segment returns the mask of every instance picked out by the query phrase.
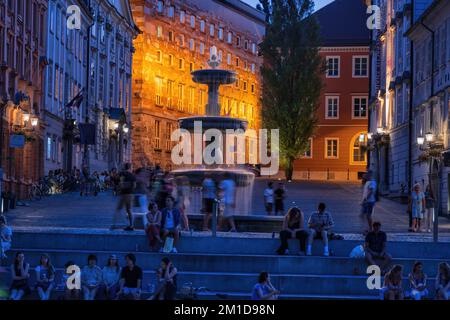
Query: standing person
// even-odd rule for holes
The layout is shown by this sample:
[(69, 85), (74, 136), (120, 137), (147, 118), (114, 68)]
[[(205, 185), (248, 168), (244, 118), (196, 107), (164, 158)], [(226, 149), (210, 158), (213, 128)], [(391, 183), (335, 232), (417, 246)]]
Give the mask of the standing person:
[(268, 215), (272, 215), (274, 199), (274, 195), (273, 184), (272, 182), (269, 182), (267, 187), (264, 191), (264, 203), (266, 211)]
[(408, 194), (408, 202), (407, 209), (408, 219), (409, 225), (408, 232), (413, 232), (413, 225), (412, 208), (412, 199), (411, 194), (412, 193)]
[(90, 189), (89, 191), (90, 175), (89, 170), (87, 166), (83, 166), (81, 174), (81, 184), (80, 188), (81, 188), (80, 192), (80, 196), (83, 196), (83, 192), (86, 196), (88, 196)]
[(384, 289), (383, 287), (384, 295), (385, 300), (403, 300), (404, 294), (403, 296), (402, 281), (402, 275), (403, 267), (400, 265), (395, 265), (386, 275), (384, 281)]
[(372, 231), (373, 219), (372, 217), (375, 204), (377, 200), (377, 184), (373, 176), (372, 171), (369, 171), (366, 176), (366, 183), (364, 184), (362, 202), (362, 214), (366, 216), (369, 228), (367, 232)]
[(234, 212), (236, 195), (236, 189), (235, 182), (231, 179), (231, 175), (227, 172), (225, 175), (224, 180), (220, 183), (219, 187), (223, 192), (224, 211), (223, 216), (223, 220), (230, 225), (231, 229), (228, 231), (233, 232), (237, 232), (233, 216)]
[(387, 236), (385, 232), (381, 231), (381, 222), (373, 222), (373, 231), (369, 232), (366, 236), (365, 241), (365, 258), (368, 265), (378, 265), (381, 269), (383, 273), (386, 272), (386, 268), (391, 264), (392, 258), (386, 251)]
[(443, 262), (439, 264), (438, 271), (435, 282), (436, 295), (436, 299), (439, 300), (449, 300), (450, 298), (450, 267), (447, 263)]
[(52, 291), (54, 287), (55, 274), (55, 270), (52, 264), (51, 264), (49, 256), (47, 254), (43, 254), (40, 259), (40, 264), (35, 268), (37, 285), (36, 283), (36, 289), (41, 300), (49, 300)]
[(12, 231), (11, 227), (7, 226), (6, 216), (1, 215), (0, 218), (0, 260), (3, 259), (7, 259), (7, 258), (6, 252), (11, 249), (12, 235)]
[(162, 240), (165, 241), (168, 236), (172, 235), (174, 239), (172, 253), (177, 253), (176, 245), (179, 239), (181, 227), (181, 214), (179, 210), (174, 207), (175, 199), (171, 196), (166, 196), (166, 207), (162, 211), (162, 216), (161, 221), (162, 231), (161, 229)]
[(157, 279), (158, 285), (155, 291), (155, 294), (149, 300), (174, 300), (176, 295), (177, 287), (177, 269), (170, 260), (165, 256), (161, 261), (160, 267), (157, 271)]
[(329, 256), (328, 239), (328, 233), (331, 228), (334, 224), (333, 218), (329, 212), (325, 210), (327, 206), (323, 203), (319, 203), (317, 211), (312, 213), (308, 221), (309, 233), (308, 243), (307, 248), (306, 255), (311, 256), (312, 244), (316, 237), (320, 237), (322, 239), (324, 246), (324, 256)]
[(214, 200), (216, 197), (216, 185), (214, 181), (208, 173), (203, 181), (202, 185), (203, 215), (204, 213), (203, 226), (203, 231), (208, 231), (209, 221), (213, 212), (213, 208)]
[(177, 183), (175, 184), (174, 189), (173, 196), (177, 198), (176, 206), (179, 210), (181, 214), (182, 225), (182, 229), (186, 231), (190, 230), (188, 217), (187, 215), (187, 211), (190, 205), (190, 186), (188, 178), (184, 176), (182, 176), (177, 179)]
[(423, 271), (423, 264), (418, 261), (414, 263), (412, 271), (408, 277), (410, 283), (411, 293), (411, 297), (415, 300), (420, 300), (428, 295), (427, 284), (427, 275)]
[(284, 205), (285, 195), (286, 191), (283, 183), (281, 181), (278, 185), (277, 189), (274, 191), (275, 199), (275, 215), (279, 215), (277, 214), (283, 215), (284, 213)]
[(433, 192), (430, 184), (428, 184), (426, 188), (425, 195), (425, 199), (426, 219), (426, 230), (428, 233), (432, 232), (432, 224), (434, 220), (434, 211), (435, 201)]
[(156, 201), (149, 204), (149, 209), (146, 215), (144, 215), (144, 229), (146, 234), (148, 238), (150, 248), (154, 249), (158, 244), (162, 244), (163, 242), (160, 236), (162, 215), (158, 208)]
[(132, 166), (128, 163), (125, 163), (123, 171), (119, 175), (119, 190), (120, 196), (116, 211), (114, 216), (113, 223), (110, 229), (112, 230), (116, 228), (117, 219), (120, 215), (120, 211), (125, 207), (127, 214), (129, 225), (123, 230), (128, 231), (133, 231), (133, 219), (131, 210), (133, 193), (134, 189), (136, 185), (136, 179), (134, 175), (130, 171)]
[(148, 178), (143, 168), (140, 168), (135, 171), (136, 182), (136, 186), (134, 190), (134, 195), (137, 199), (137, 203), (139, 204), (139, 213), (143, 214), (147, 213), (148, 209), (148, 203), (147, 188)]
[(29, 264), (25, 262), (25, 258), (24, 253), (19, 251), (16, 254), (14, 262), (11, 266), (11, 271), (12, 283), (10, 289), (10, 300), (21, 300), (23, 296), (29, 294), (31, 290), (29, 286)]
[(275, 289), (270, 280), (270, 276), (268, 272), (261, 272), (258, 279), (258, 283), (254, 286), (252, 293), (252, 300), (275, 300), (279, 297), (277, 297), (280, 293), (279, 291)]
[(88, 264), (82, 269), (81, 276), (81, 282), (84, 296), (84, 300), (94, 300), (96, 296), (97, 292), (102, 280), (102, 272), (101, 268), (97, 264), (97, 257), (92, 254), (88, 256)]
[(126, 266), (122, 268), (120, 275), (118, 298), (123, 299), (127, 299), (138, 300), (140, 299), (142, 283), (143, 275), (142, 269), (136, 265), (136, 258), (134, 254), (128, 253), (125, 258), (126, 262)]
[(421, 190), (420, 185), (419, 183), (416, 183), (413, 188), (413, 190), (411, 196), (411, 204), (413, 223), (413, 232), (420, 232), (420, 228), (421, 220), (423, 219), (423, 215), (425, 208), (426, 203), (424, 194)]
[(298, 207), (294, 207), (290, 208), (284, 218), (282, 231), (280, 233), (280, 238), (281, 244), (277, 251), (277, 254), (282, 255), (289, 254), (288, 245), (288, 239), (298, 239), (300, 242), (300, 254), (305, 253), (306, 251), (306, 241), (308, 237), (308, 232), (304, 228), (304, 214)]
[(121, 270), (119, 265), (118, 260), (116, 255), (111, 255), (108, 260), (107, 265), (103, 268), (102, 273), (102, 283), (100, 287), (99, 291), (102, 295), (104, 297), (109, 300), (116, 300), (117, 294), (119, 290), (119, 286), (120, 274)]

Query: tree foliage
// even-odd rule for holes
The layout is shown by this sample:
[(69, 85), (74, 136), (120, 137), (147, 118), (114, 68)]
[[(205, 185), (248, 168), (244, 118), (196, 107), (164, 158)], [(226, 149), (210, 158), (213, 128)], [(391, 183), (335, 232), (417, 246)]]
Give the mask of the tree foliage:
[(260, 52), (264, 60), (261, 70), (262, 78), (262, 118), (265, 129), (280, 129), (280, 160), (285, 169), (287, 180), (292, 178), (294, 160), (307, 149), (310, 137), (314, 134), (317, 123), (317, 111), (322, 85), (322, 77), (325, 70), (323, 60), (319, 53), (320, 39), (319, 26), (313, 14), (313, 0), (260, 0), (261, 4), (266, 15), (266, 33), (263, 41), (260, 45)]

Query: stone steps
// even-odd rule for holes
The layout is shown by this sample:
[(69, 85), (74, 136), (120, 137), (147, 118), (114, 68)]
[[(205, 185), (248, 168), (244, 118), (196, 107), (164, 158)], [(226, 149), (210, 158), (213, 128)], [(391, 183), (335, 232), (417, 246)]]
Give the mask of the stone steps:
[[(153, 269), (158, 266), (162, 257), (169, 256), (173, 263), (184, 271), (211, 272), (244, 272), (257, 273), (262, 270), (276, 274), (302, 274), (353, 275), (365, 275), (366, 263), (361, 259), (352, 259), (344, 257), (320, 257), (261, 255), (202, 254), (187, 253), (167, 254), (140, 252), (134, 252), (141, 267), (145, 269)], [(38, 262), (42, 253), (48, 253), (54, 266), (63, 266), (67, 261), (71, 260), (80, 265), (86, 264), (86, 260), (91, 251), (81, 250), (74, 251), (70, 250), (38, 249), (15, 249), (9, 253), (8, 265), (12, 264), (12, 258), (16, 251), (24, 251), (29, 262), (34, 263)], [(430, 277), (437, 273), (437, 265), (443, 261), (450, 263), (450, 259), (443, 260), (435, 259), (421, 259), (424, 265), (424, 270)], [(104, 265), (112, 252), (118, 256), (121, 264), (125, 263), (121, 259), (129, 252), (96, 251), (99, 265)], [(393, 263), (404, 265), (406, 274), (411, 269), (416, 259), (394, 259)]]

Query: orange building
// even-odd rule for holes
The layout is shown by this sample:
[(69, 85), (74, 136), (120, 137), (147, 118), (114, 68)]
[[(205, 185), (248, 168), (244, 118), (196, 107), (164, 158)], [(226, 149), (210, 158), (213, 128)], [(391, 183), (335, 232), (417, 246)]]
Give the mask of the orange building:
[(259, 96), (260, 81), (259, 70), (262, 61), (257, 52), (257, 45), (262, 39), (265, 29), (264, 14), (238, 0), (176, 0), (168, 1), (146, 0), (131, 0), (133, 15), (136, 23), (143, 32), (134, 42), (136, 50), (133, 61), (132, 136), (132, 153), (134, 167), (151, 164), (158, 165), (168, 170), (172, 169), (171, 152), (173, 144), (170, 139), (171, 132), (178, 126), (178, 118), (204, 114), (207, 100), (207, 87), (193, 82), (190, 73), (194, 70), (206, 68), (211, 46), (216, 46), (221, 64), (219, 68), (235, 70), (239, 79), (235, 85), (221, 87), (219, 99), (223, 114), (248, 120), (249, 128), (256, 129), (260, 127), (260, 111)]
[(327, 69), (324, 79), (325, 86), (321, 95), (318, 113), (319, 124), (316, 132), (310, 140), (310, 147), (304, 155), (295, 161), (294, 168), (294, 179), (329, 180), (358, 180), (366, 170), (367, 160), (367, 152), (360, 146), (367, 141), (369, 81), (369, 31), (366, 26), (366, 7), (362, 0), (337, 0), (315, 13), (321, 28), (323, 44), (320, 53), (326, 61)]

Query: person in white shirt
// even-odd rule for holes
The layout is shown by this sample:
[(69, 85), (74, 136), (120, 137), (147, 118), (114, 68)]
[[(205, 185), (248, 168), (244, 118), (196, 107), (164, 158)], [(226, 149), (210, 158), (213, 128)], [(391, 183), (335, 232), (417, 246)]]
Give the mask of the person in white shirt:
[(376, 201), (377, 184), (372, 175), (372, 171), (369, 171), (366, 176), (367, 180), (364, 186), (363, 191), (362, 203), (361, 204), (362, 208), (361, 213), (366, 216), (369, 228), (368, 232), (372, 232), (373, 221), (372, 214), (373, 216), (373, 211)]
[(272, 215), (274, 199), (274, 196), (273, 183), (269, 181), (268, 186), (264, 191), (264, 202), (267, 214), (270, 215)]
[(231, 227), (230, 232), (237, 232), (233, 216), (235, 207), (236, 189), (235, 182), (231, 178), (229, 173), (225, 173), (225, 178), (220, 184), (219, 188), (222, 190), (223, 194), (224, 209), (223, 218)]

